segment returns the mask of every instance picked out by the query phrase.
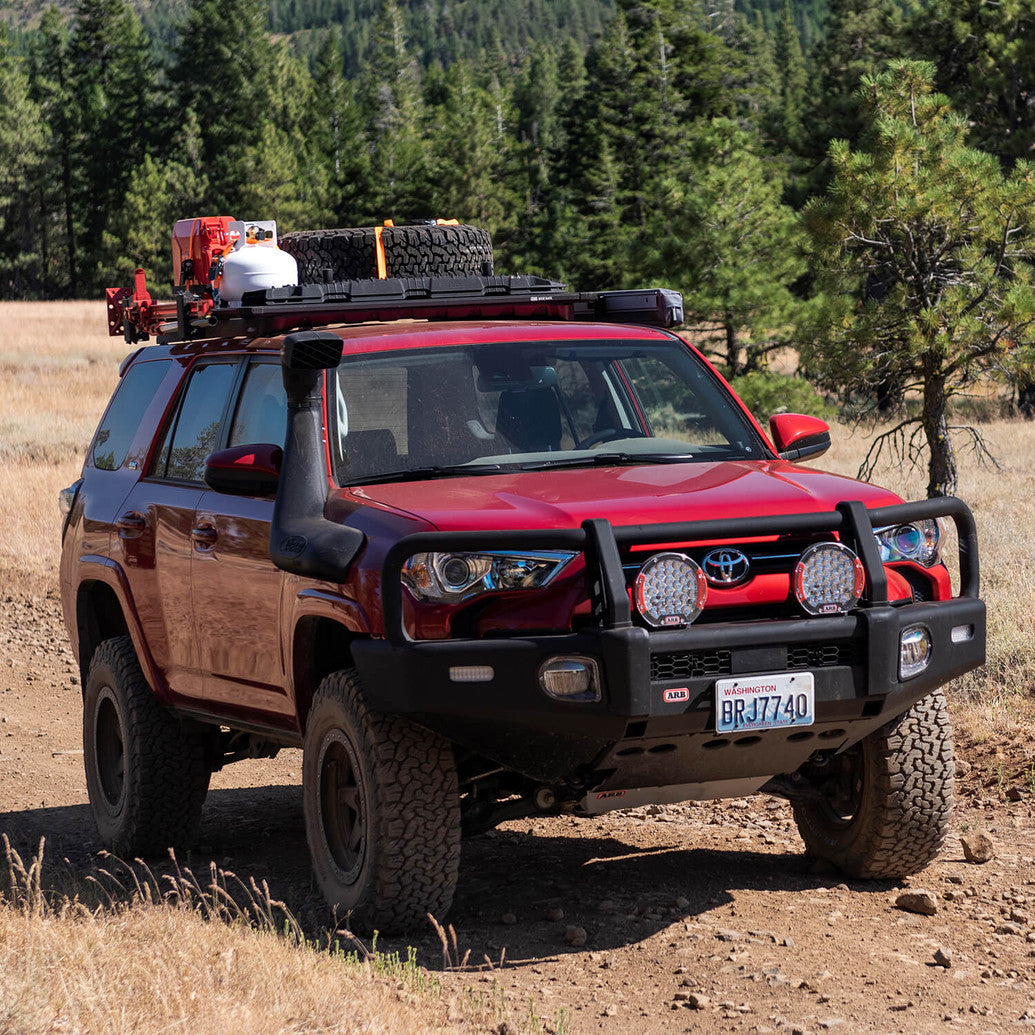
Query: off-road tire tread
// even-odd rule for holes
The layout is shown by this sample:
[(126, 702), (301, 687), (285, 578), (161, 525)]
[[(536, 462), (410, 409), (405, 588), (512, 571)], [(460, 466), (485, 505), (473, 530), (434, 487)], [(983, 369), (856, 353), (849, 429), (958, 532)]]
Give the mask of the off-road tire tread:
[[(377, 714), (366, 708), (360, 680), (355, 670), (343, 670), (325, 677), (315, 694), (309, 714), (309, 722), (328, 702), (351, 718), (357, 741), (354, 746), (366, 773), (373, 802), (367, 825), (368, 850), (376, 859), (369, 899), (352, 909), (351, 924), (356, 927), (390, 933), (425, 927), (428, 912), (440, 920), (451, 906), (459, 874), (461, 844), (458, 787), (454, 755), (448, 740), (399, 716)], [(306, 771), (303, 782), (311, 852), (323, 841), (309, 826), (318, 822), (310, 813), (309, 791), (318, 775)], [(317, 764), (318, 744), (303, 753), (304, 770)]]
[[(91, 693), (95, 678), (110, 685), (122, 708), (126, 730), (124, 746), (126, 793), (122, 816), (107, 835), (98, 818), (98, 829), (109, 850), (124, 858), (159, 854), (169, 849), (189, 846), (197, 835), (210, 777), (202, 736), (185, 729), (178, 719), (158, 702), (142, 672), (130, 637), (124, 636), (103, 641), (93, 654), (84, 695), (84, 709), (91, 707)], [(94, 804), (89, 768), (93, 752), (88, 742), (91, 725), (84, 713), (84, 755), (95, 818), (102, 804)]]
[[(439, 275), (452, 276), (490, 276), (494, 270), (491, 237), (483, 228), (465, 225), (384, 227), (382, 237), (388, 276), (397, 278)], [(297, 260), (300, 283), (377, 278), (375, 229), (367, 227), (298, 232), (283, 235), (277, 244)]]
[(955, 763), (952, 729), (944, 694), (939, 690), (915, 703), (910, 709), (869, 736), (863, 743), (864, 758), (870, 771), (863, 804), (854, 822), (844, 831), (834, 831), (825, 820), (823, 809), (810, 802), (795, 803), (794, 816), (809, 854), (828, 860), (853, 877), (868, 879), (896, 879), (921, 871), (936, 858), (949, 830), (953, 811)]

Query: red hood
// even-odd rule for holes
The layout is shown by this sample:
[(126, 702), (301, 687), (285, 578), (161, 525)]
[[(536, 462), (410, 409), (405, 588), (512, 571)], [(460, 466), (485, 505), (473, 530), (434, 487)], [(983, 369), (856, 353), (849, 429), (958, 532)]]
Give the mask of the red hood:
[(442, 531), (578, 527), (586, 518), (606, 517), (616, 526), (717, 518), (828, 511), (844, 500), (860, 500), (870, 508), (902, 501), (894, 493), (843, 476), (817, 471), (781, 461), (741, 461), (569, 469), (445, 478), (435, 480), (362, 486), (353, 490), (354, 497), (418, 516)]

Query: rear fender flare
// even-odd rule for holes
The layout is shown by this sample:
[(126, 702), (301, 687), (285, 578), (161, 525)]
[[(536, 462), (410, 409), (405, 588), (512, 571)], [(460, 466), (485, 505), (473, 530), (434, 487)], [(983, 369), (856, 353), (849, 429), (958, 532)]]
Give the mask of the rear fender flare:
[[(127, 576), (121, 566), (111, 559), (100, 555), (85, 555), (79, 560), (80, 576), (76, 592), (76, 647), (81, 673), (80, 685), (84, 687), (93, 651), (98, 644), (93, 642), (84, 650), (84, 642), (90, 643), (89, 617), (85, 612), (90, 584), (100, 583), (112, 591), (125, 626), (125, 631), (130, 637), (142, 671), (151, 689), (162, 704), (170, 704), (171, 700), (168, 684), (155, 663), (142, 630)], [(100, 635), (98, 642), (108, 637)]]

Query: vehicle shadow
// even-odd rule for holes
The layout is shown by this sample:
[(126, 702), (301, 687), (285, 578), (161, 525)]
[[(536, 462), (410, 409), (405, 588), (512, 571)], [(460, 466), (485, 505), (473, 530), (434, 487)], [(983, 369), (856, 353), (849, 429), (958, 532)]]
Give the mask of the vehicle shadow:
[[(662, 843), (653, 843), (630, 823), (629, 834), (599, 831), (589, 822), (570, 827), (558, 819), (558, 832), (534, 833), (505, 828), (463, 840), (460, 880), (453, 909), (446, 919), (456, 932), (456, 947), (446, 957), (432, 924), (405, 937), (378, 937), (378, 950), (403, 953), (412, 945), (425, 966), (455, 965), (468, 953), (468, 967), (496, 965), (503, 954), (508, 966), (521, 966), (561, 954), (620, 949), (669, 928), (680, 934), (722, 926), (723, 907), (734, 902), (736, 895), (815, 890), (846, 882), (840, 874), (812, 874), (807, 857), (784, 846), (734, 849), (692, 843), (700, 828), (667, 826)], [(55, 893), (83, 892), (97, 881), (109, 901), (129, 901), (134, 884), (124, 870), (152, 873), (161, 889), (172, 889), (176, 875), (189, 870), (202, 890), (220, 870), (234, 878), (228, 882), (245, 900), (252, 880), (296, 919), (303, 935), (320, 943), (333, 936), (335, 926), (311, 877), (299, 785), (213, 790), (207, 798), (197, 845), (173, 861), (166, 857), (136, 863), (102, 854), (87, 805), (0, 813), (0, 829), (26, 864), (35, 856), (41, 837), (46, 839), (43, 887)], [(846, 881), (855, 890), (883, 893), (889, 883)], [(747, 937), (780, 940), (788, 931), (742, 932)], [(585, 931), (585, 944), (576, 931), (573, 945), (564, 940), (569, 926)]]

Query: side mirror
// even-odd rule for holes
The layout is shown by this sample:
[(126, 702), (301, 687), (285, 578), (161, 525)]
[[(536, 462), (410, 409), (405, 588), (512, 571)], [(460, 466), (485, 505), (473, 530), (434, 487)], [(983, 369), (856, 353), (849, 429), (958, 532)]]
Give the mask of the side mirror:
[(827, 423), (815, 417), (800, 414), (782, 413), (771, 416), (769, 424), (771, 435), (780, 458), (790, 461), (797, 461), (822, 455), (831, 447), (830, 430)]
[(215, 452), (205, 459), (204, 480), (209, 487), (217, 491), (233, 495), (250, 496), (267, 496), (275, 494), (279, 483), (283, 452), (281, 447), (267, 443), (236, 446)]

